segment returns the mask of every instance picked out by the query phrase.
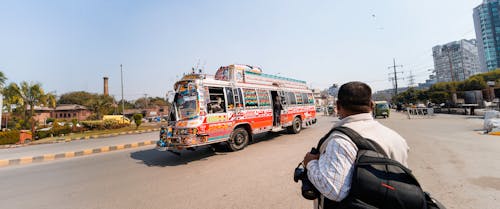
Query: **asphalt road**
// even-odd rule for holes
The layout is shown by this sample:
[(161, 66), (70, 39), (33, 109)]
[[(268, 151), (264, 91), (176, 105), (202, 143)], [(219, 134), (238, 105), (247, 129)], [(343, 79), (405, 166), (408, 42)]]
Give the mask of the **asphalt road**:
[[(293, 170), (303, 156), (332, 125), (337, 120), (323, 116), (314, 127), (305, 129), (298, 135), (279, 134), (259, 136), (258, 141), (239, 152), (214, 152), (208, 148), (202, 148), (194, 152), (186, 151), (179, 157), (169, 153), (155, 151), (152, 146), (68, 159), (20, 166), (0, 168), (0, 208), (56, 208), (175, 208), (268, 208), (272, 209), (311, 208), (312, 202), (301, 198), (299, 185), (292, 181)], [(480, 119), (461, 116), (439, 116), (433, 119), (409, 120), (398, 114), (393, 114), (390, 119), (380, 119), (381, 122), (398, 131), (406, 138), (411, 148), (409, 162), (411, 168), (424, 187), (445, 204), (449, 208), (499, 208), (497, 202), (500, 197), (500, 168), (499, 163), (500, 137), (481, 135), (476, 131), (482, 127)]]

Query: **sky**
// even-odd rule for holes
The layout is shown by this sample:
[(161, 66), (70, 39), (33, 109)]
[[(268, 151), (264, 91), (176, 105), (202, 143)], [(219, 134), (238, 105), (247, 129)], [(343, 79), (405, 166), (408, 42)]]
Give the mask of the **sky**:
[(0, 69), (8, 79), (7, 83), (24, 81), (41, 83), (45, 91), (60, 95), (71, 91), (103, 92), (103, 76), (109, 77), (109, 92), (117, 99), (121, 99), (120, 64), (123, 65), (124, 98), (130, 101), (147, 95), (164, 97), (181, 75), (197, 65), (204, 68), (206, 73), (213, 74), (221, 66), (233, 64), (247, 64), (261, 67), (265, 73), (304, 80), (313, 88), (326, 88), (331, 85), (356, 80), (368, 83), (374, 91), (393, 88), (388, 78), (394, 58), (397, 65), (402, 65), (399, 86), (407, 86), (411, 70), (417, 82), (422, 82), (431, 74), (428, 70), (433, 68), (432, 47), (457, 40), (475, 38), (472, 14), (473, 8), (480, 4), (481, 0), (306, 0), (207, 1), (187, 0), (142, 1), (130, 0), (45, 0), (0, 0)]

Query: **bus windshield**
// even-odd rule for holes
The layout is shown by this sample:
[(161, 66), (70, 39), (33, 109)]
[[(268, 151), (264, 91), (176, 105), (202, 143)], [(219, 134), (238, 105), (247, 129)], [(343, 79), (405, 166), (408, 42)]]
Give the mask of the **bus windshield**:
[(177, 90), (174, 101), (177, 111), (179, 115), (179, 119), (182, 120), (192, 119), (197, 117), (199, 113), (198, 94), (195, 83), (188, 81), (183, 81), (178, 83)]

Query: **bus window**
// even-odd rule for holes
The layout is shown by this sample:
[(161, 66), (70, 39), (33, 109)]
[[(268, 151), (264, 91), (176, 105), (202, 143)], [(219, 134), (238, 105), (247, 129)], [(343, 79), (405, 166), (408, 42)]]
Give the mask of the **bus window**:
[(208, 87), (210, 103), (207, 103), (207, 109), (208, 113), (222, 113), (226, 111), (225, 108), (225, 104), (223, 88), (221, 87)]
[(314, 104), (314, 97), (312, 93), (308, 93), (307, 96), (308, 96), (308, 100), (309, 102), (307, 103), (311, 104)]
[(258, 93), (259, 106), (260, 105), (262, 107), (270, 106), (270, 102), (269, 91), (267, 90), (263, 90), (259, 89), (257, 93)]
[(309, 104), (309, 102), (308, 98), (307, 93), (302, 93), (302, 96), (303, 104)]
[(278, 95), (281, 97), (281, 101), (283, 105), (285, 105), (289, 104), (289, 102), (286, 95), (287, 95), (286, 92), (282, 91), (278, 91)]
[(296, 98), (296, 103), (299, 104), (303, 104), (302, 95), (299, 93), (297, 93), (295, 94)]
[(295, 94), (292, 92), (288, 92), (288, 96), (289, 104), (292, 105), (297, 104), (297, 99), (296, 101)]
[(258, 107), (257, 93), (256, 93), (255, 89), (243, 89), (244, 96), (245, 100), (245, 107), (253, 108)]
[(230, 110), (234, 109), (235, 105), (233, 92), (231, 88), (225, 88), (226, 92), (227, 109)]

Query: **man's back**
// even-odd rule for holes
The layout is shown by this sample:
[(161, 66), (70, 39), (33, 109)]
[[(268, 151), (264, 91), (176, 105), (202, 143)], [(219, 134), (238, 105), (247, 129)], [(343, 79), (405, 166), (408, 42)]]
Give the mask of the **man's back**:
[(355, 120), (342, 125), (354, 130), (359, 133), (362, 137), (367, 138), (372, 140), (381, 146), (387, 154), (389, 158), (395, 160), (408, 167), (407, 160), (409, 148), (404, 138), (394, 131), (381, 124), (377, 121), (372, 119), (370, 114), (360, 114), (351, 116)]

